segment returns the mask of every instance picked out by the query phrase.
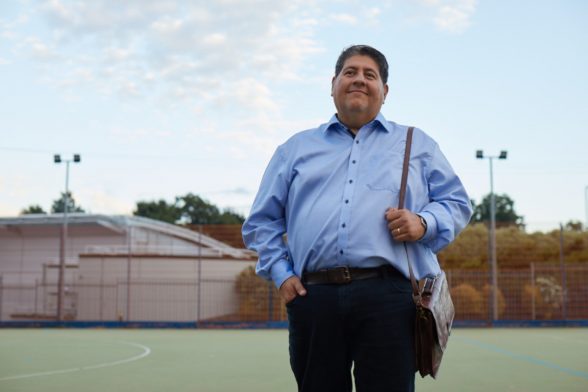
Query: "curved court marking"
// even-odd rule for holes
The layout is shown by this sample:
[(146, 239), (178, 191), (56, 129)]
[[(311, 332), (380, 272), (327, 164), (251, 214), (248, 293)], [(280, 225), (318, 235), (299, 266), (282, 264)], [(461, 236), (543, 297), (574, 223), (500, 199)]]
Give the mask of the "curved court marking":
[(0, 381), (4, 381), (37, 377), (54, 375), (74, 372), (78, 371), (91, 370), (101, 368), (114, 366), (139, 360), (147, 356), (151, 353), (151, 349), (148, 347), (137, 343), (129, 342), (119, 342), (124, 344), (134, 346), (142, 349), (144, 351), (140, 354), (126, 359), (89, 366), (74, 368), (27, 374), (11, 376), (0, 378)]
[(527, 355), (519, 354), (509, 351), (497, 346), (479, 341), (474, 339), (462, 337), (454, 337), (458, 340), (460, 340), (468, 344), (490, 351), (507, 356), (514, 359), (530, 363), (566, 373), (566, 374), (586, 379), (588, 379), (588, 373), (583, 371), (567, 368), (545, 360), (540, 359)]

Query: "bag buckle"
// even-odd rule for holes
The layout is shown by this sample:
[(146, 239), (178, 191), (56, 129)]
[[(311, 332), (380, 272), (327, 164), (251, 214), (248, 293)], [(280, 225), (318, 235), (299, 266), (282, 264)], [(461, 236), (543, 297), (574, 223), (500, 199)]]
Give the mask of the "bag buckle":
[(432, 295), (435, 282), (437, 278), (435, 277), (428, 277), (426, 278), (425, 278), (422, 290), (422, 294), (425, 295)]

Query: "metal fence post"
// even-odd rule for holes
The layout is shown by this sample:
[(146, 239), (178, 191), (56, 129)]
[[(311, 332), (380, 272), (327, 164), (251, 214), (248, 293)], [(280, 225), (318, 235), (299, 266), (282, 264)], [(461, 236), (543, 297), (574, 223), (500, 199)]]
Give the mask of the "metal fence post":
[(560, 224), (560, 267), (561, 275), (562, 297), (562, 318), (567, 321), (567, 281), (565, 260), (564, 237), (564, 231), (563, 226), (564, 225)]
[(268, 286), (268, 321), (272, 321), (273, 317), (273, 295), (272, 284), (274, 284), (270, 281), (267, 282)]
[(531, 306), (532, 318), (530, 319), (535, 320), (536, 318), (536, 311), (535, 290), (535, 273), (534, 262), (530, 263), (531, 286)]
[(200, 322), (202, 314), (201, 311), (202, 302), (201, 298), (202, 292), (202, 245), (203, 247), (202, 240), (202, 232), (203, 228), (201, 223), (198, 226), (198, 274), (197, 291), (197, 309), (196, 322)]
[(99, 317), (100, 321), (104, 321), (103, 309), (104, 311), (104, 258), (101, 258), (100, 264), (101, 272), (100, 278), (99, 299)]
[(34, 300), (34, 307), (33, 307), (35, 315), (36, 314), (38, 314), (38, 306), (37, 308), (38, 300), (38, 292), (39, 284), (38, 280), (35, 280)]
[(126, 223), (127, 227), (127, 282), (126, 305), (126, 321), (131, 321), (131, 282), (132, 266), (131, 268), (132, 260), (132, 240), (133, 242), (132, 233), (132, 228), (127, 219)]
[(4, 276), (0, 275), (0, 321), (2, 321), (2, 313), (3, 295), (3, 277)]

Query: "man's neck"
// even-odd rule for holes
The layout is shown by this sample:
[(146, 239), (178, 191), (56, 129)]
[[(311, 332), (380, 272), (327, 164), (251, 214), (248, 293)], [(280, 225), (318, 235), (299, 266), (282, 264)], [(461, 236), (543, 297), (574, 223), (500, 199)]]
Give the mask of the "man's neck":
[(367, 121), (364, 120), (366, 119), (342, 119), (340, 115), (336, 113), (336, 115), (338, 119), (353, 135), (357, 135), (358, 131), (365, 125), (372, 121), (375, 117)]

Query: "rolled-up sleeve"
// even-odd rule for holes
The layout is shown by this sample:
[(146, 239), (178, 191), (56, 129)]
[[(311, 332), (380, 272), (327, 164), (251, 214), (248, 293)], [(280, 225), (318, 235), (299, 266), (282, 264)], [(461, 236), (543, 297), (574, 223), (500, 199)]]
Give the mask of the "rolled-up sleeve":
[(436, 143), (427, 168), (428, 189), (430, 202), (418, 213), (427, 221), (427, 231), (425, 235), (420, 241), (425, 244), (436, 253), (448, 245), (468, 223), (472, 215), (472, 210), (469, 197), (466, 192), (461, 181)]
[(259, 258), (256, 268), (256, 274), (268, 280), (273, 280), (278, 289), (284, 281), (294, 274), (292, 264), (288, 258), (288, 251), (282, 236), (286, 233), (286, 221), (285, 208), (287, 200), (290, 181), (289, 172), (283, 150), (279, 147), (274, 154), (263, 176), (258, 193), (255, 199), (249, 216), (243, 224), (242, 233), (245, 244), (248, 248), (257, 252)]

